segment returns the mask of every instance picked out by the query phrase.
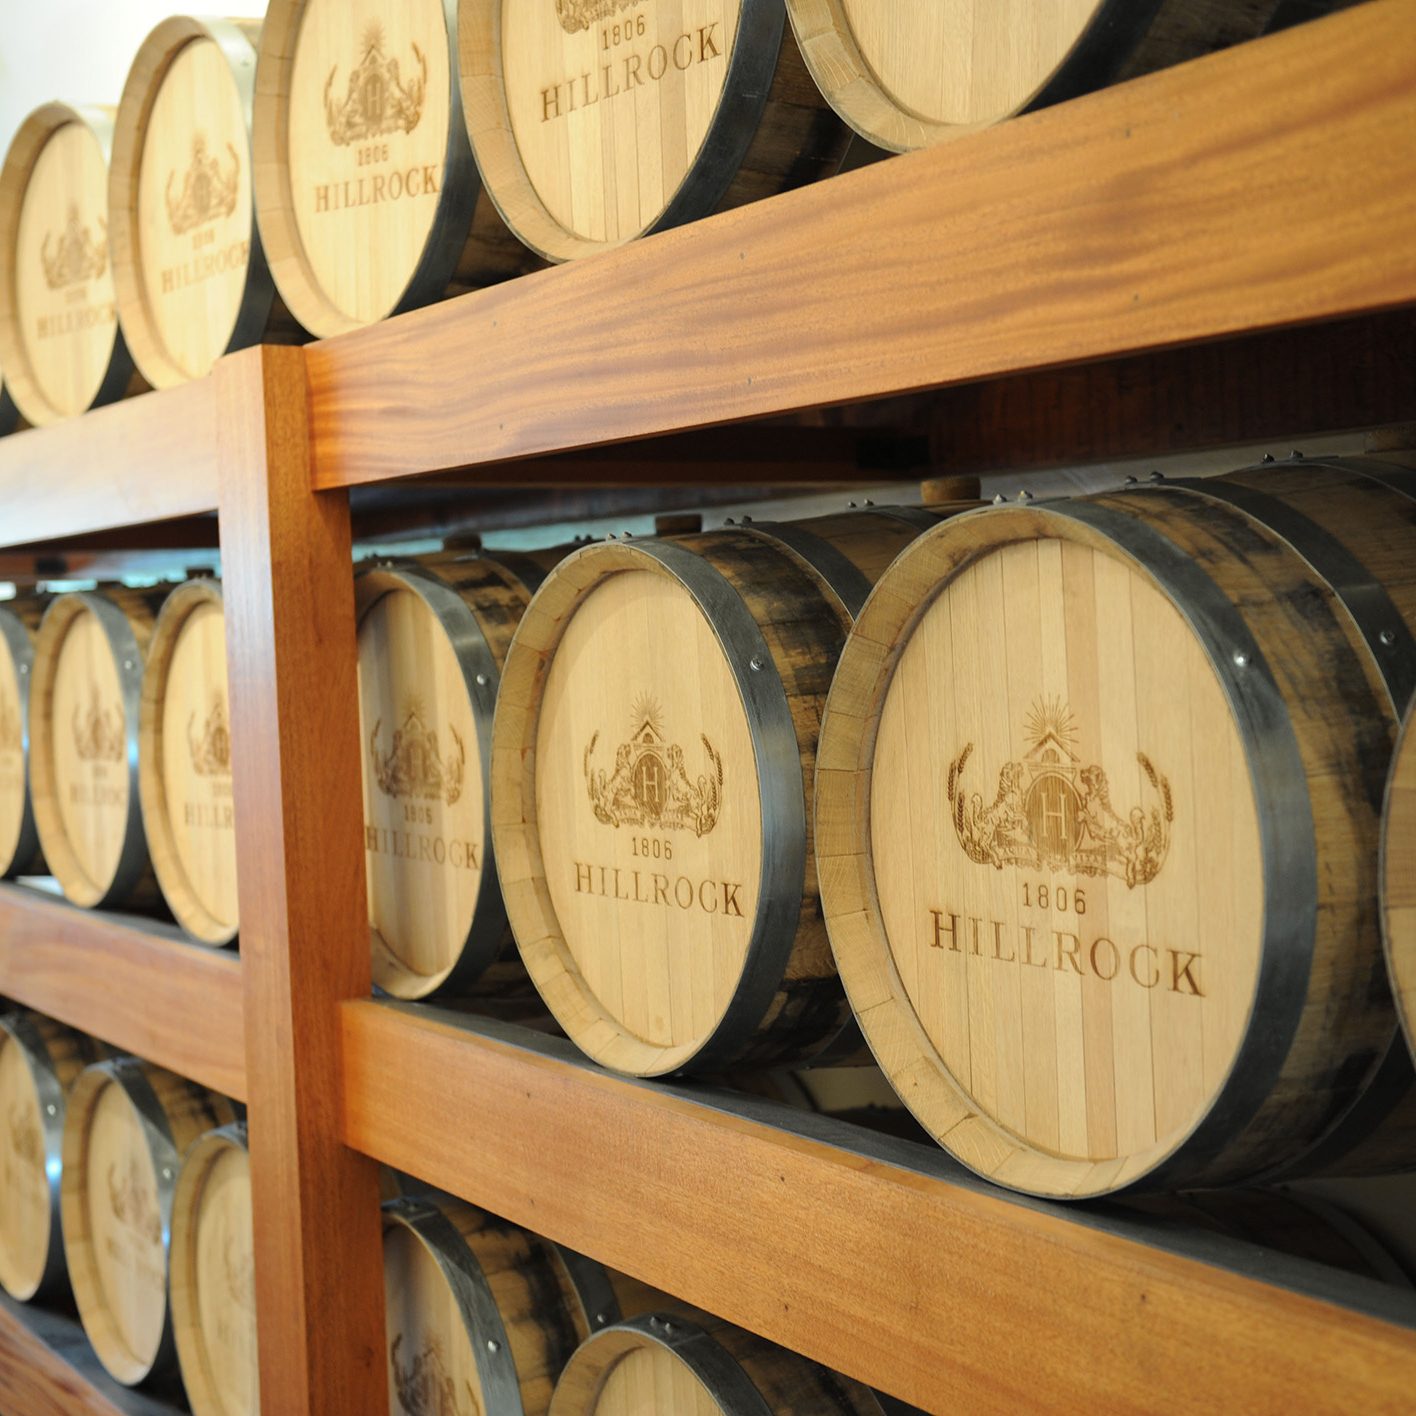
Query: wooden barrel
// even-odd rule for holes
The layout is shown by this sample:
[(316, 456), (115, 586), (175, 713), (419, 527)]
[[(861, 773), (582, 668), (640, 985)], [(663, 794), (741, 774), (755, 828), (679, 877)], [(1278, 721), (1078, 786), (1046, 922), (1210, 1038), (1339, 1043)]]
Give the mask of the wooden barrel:
[(485, 186), (513, 231), (530, 247), (554, 262), (584, 256), (830, 175), (839, 168), (851, 136), (822, 101), (786, 28), (781, 0), (710, 0), (689, 10), (675, 0), (652, 0), (631, 6), (624, 0), (463, 0), (460, 7), (462, 92), (469, 132)]
[(423, 562), (382, 563), (364, 571), (356, 580), (360, 706), (365, 815), (366, 868), (375, 984), (396, 997), (415, 1000), (437, 991), (505, 998), (535, 996), (507, 925), (492, 850), (488, 793), (491, 728), (501, 670), (514, 631), (546, 569), (560, 556), (556, 551), (545, 556), (440, 555)]
[(594, 544), (570, 556), (546, 579), (517, 631), (505, 666), (493, 734), (493, 834), (507, 911), (529, 974), (567, 1036), (606, 1067), (637, 1075), (727, 1070), (809, 1056), (829, 1045), (848, 1017), (820, 918), (809, 810), (820, 708), (852, 614), (892, 555), (937, 519), (933, 513), (899, 508), (776, 526), (752, 525), (678, 538)]
[[(1394, 738), (1393, 700), (1344, 581), (1343, 544), (1401, 525), (1410, 503), (1398, 489), (1355, 475), (1333, 477), (1322, 500), (1326, 545), (1299, 528), (1277, 482), (1271, 494), (1286, 522), (1278, 531), (1218, 491), (1176, 487), (1065, 503), (997, 508), (951, 522), (905, 551), (862, 614), (827, 704), (818, 775), (818, 855), (831, 942), (864, 1035), (921, 1124), (979, 1173), (1020, 1189), (1061, 1196), (1239, 1181), (1305, 1166), (1381, 1074), (1395, 1028), (1375, 924), (1377, 808)], [(1368, 1138), (1364, 1167), (1399, 1167), (1416, 1154), (1409, 1127)], [(1397, 612), (1383, 626), (1410, 638), (1410, 624)]]
[(575, 1253), (451, 1198), (409, 1196), (385, 1202), (383, 1210), (390, 1411), (412, 1412), (519, 1411), (524, 1416), (545, 1416), (556, 1379), (578, 1345), (595, 1331), (657, 1304), (663, 1295)]
[(83, 1072), (71, 1093), (62, 1146), (61, 1210), (66, 1260), (82, 1323), (101, 1362), (113, 1378), (126, 1386), (170, 1376), (177, 1368), (168, 1294), (168, 1237), (181, 1157), (192, 1142), (209, 1130), (236, 1120), (231, 1102), (165, 1070), (131, 1057), (97, 1063)]
[(254, 133), (256, 202), (262, 242), (280, 293), (293, 315), (314, 335), (326, 336), (373, 323), (389, 315), (519, 274), (538, 263), (511, 234), (482, 192), (460, 110), (455, 0), (378, 0), (356, 7), (339, 0), (272, 0), (262, 29)]
[(238, 922), (235, 838), (224, 611), (221, 584), (208, 576), (187, 582), (167, 596), (154, 626), (142, 683), (139, 719), (139, 779), (144, 827), (152, 864), (166, 902), (183, 929), (205, 945), (224, 945), (236, 937)]
[[(1105, 0), (1030, 0), (1022, 5), (999, 5), (990, 0), (785, 0), (796, 37), (811, 72), (826, 98), (849, 125), (878, 147), (897, 152), (933, 145), (1006, 119), (1164, 68), (1263, 34), (1284, 10), (1284, 0), (1251, 0), (1221, 5), (1209, 0), (1145, 0), (1127, 5)], [(1340, 8), (1354, 0), (1318, 0), (1305, 16)]]
[(1416, 1286), (1401, 1259), (1387, 1242), (1359, 1219), (1325, 1198), (1272, 1189), (1235, 1189), (1148, 1196), (1132, 1199), (1128, 1208), (1185, 1226), (1246, 1242), (1406, 1289)]
[(259, 1375), (255, 1303), (252, 1202), (246, 1125), (237, 1123), (208, 1132), (192, 1145), (183, 1159), (173, 1201), (171, 1224), (170, 1298), (173, 1327), (180, 1370), (193, 1416), (254, 1416), (260, 1410)]
[(144, 39), (127, 78), (114, 129), (109, 204), (115, 288), (124, 334), (138, 369), (157, 388), (206, 376), (222, 354), (256, 343), (291, 338), (294, 324), (277, 301), (255, 225), (250, 135), (259, 21), (177, 17), (164, 20)]
[(1394, 991), (1408, 1044), (1416, 1053), (1416, 698), (1412, 700), (1394, 757), (1385, 800), (1382, 833), (1381, 862), (1381, 913), (1387, 959)]
[(550, 1416), (637, 1416), (652, 1411), (655, 1416), (873, 1416), (909, 1409), (882, 1399), (866, 1387), (753, 1334), (706, 1315), (683, 1316), (674, 1311), (661, 1311), (615, 1325), (593, 1336), (575, 1354), (560, 1377), (550, 1408)]
[[(1285, 538), (1326, 580), (1355, 624), (1385, 688), (1392, 722), (1416, 691), (1416, 528), (1416, 455), (1386, 451), (1372, 456), (1274, 459), (1219, 477), (1169, 483), (1233, 504)], [(1280, 1167), (1267, 1178), (1285, 1178), (1289, 1175), (1364, 1174), (1389, 1168), (1393, 1149), (1416, 1153), (1416, 1071), (1400, 1026), (1393, 1022), (1378, 1066), (1356, 1100), (1321, 1139), (1288, 1168)]]
[(87, 908), (155, 903), (157, 892), (148, 857), (138, 790), (138, 725), (145, 653), (157, 607), (165, 590), (109, 589), (60, 595), (48, 607), (36, 643), (31, 694), (31, 791), (36, 824), (47, 864), (70, 900)]
[(64, 1287), (65, 1270), (61, 1231), (59, 1182), (66, 1101), (71, 1086), (83, 1068), (102, 1054), (101, 1045), (40, 1015), (21, 1011), (0, 1017), (0, 1213), (0, 1283), (11, 1297), (21, 1301), (58, 1296)]
[(29, 691), (33, 665), (34, 634), (43, 604), (39, 601), (19, 599), (0, 607), (0, 879), (45, 872), (31, 800), (28, 763), (30, 742)]
[(108, 162), (112, 136), (111, 110), (49, 103), (32, 112), (18, 129), (0, 169), (0, 359), (7, 386), (20, 412), (33, 425), (49, 424), (123, 397), (134, 384), (132, 363), (119, 328), (109, 247), (108, 218)]

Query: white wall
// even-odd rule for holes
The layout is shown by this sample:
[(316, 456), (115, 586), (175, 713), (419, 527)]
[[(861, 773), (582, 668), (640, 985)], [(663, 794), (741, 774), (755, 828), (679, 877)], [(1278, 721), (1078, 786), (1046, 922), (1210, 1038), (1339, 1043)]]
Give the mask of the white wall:
[(0, 0), (0, 154), (7, 150), (13, 134), (27, 113), (42, 103), (55, 99), (78, 103), (94, 102), (116, 106), (132, 59), (143, 39), (158, 22), (174, 13), (262, 16), (268, 0), (229, 0), (225, 3), (184, 5), (184, 0)]

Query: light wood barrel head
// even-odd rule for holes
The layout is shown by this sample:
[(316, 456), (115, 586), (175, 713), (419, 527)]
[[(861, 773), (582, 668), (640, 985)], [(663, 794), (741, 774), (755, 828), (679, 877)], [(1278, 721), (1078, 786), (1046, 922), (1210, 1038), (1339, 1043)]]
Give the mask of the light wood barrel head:
[(855, 1383), (840, 1379), (823, 1388), (813, 1363), (703, 1316), (708, 1328), (676, 1311), (648, 1314), (605, 1329), (583, 1344), (560, 1375), (548, 1416), (790, 1416), (794, 1412), (831, 1413), (878, 1416), (882, 1408), (872, 1394)]
[(729, 584), (694, 553), (668, 543), (591, 545), (568, 559), (546, 580), (522, 622), (505, 666), (492, 747), (494, 835), (507, 909), (528, 972), (563, 1028), (592, 1058), (624, 1072), (657, 1076), (705, 1059), (748, 1018), (749, 1034), (781, 976), (780, 948), (789, 945), (801, 898), (791, 859), (797, 837), (790, 798), (801, 791), (795, 741), (779, 679), (759, 632)]
[(1383, 819), (1381, 870), (1381, 907), (1386, 955), (1399, 1011), (1410, 1047), (1416, 1054), (1416, 702), (1407, 714), (1393, 760)]
[(121, 609), (99, 594), (80, 593), (58, 597), (47, 611), (37, 643), (33, 677), (31, 779), (34, 810), (45, 857), (70, 901), (95, 908), (121, 895), (146, 867), (146, 853), (134, 767), (142, 656)]
[(115, 284), (125, 336), (138, 367), (153, 386), (164, 387), (206, 375), (221, 354), (257, 339), (266, 325), (274, 289), (255, 235), (249, 132), (256, 52), (240, 22), (182, 17), (166, 19), (144, 41), (129, 72), (115, 126), (110, 195)]
[(133, 1386), (147, 1377), (160, 1363), (172, 1340), (168, 1316), (166, 1233), (179, 1160), (156, 1099), (136, 1063), (122, 1060), (94, 1065), (82, 1074), (70, 1097), (64, 1137), (61, 1200), (66, 1257), (81, 1319), (97, 1355), (114, 1380)]
[(38, 843), (29, 790), (27, 758), (29, 738), (29, 688), (33, 664), (33, 638), (27, 625), (9, 609), (0, 608), (0, 876), (8, 876), (33, 865)]
[(504, 917), (488, 852), (490, 837), (486, 774), (497, 673), (495, 662), (474, 614), (450, 586), (413, 568), (368, 571), (359, 578), (358, 658), (366, 840), (366, 863), (375, 983), (397, 997), (420, 999), (446, 983), (454, 975), (473, 977), (489, 960), (474, 956), (473, 939), (501, 933)]
[(463, 95), (468, 128), (487, 191), (517, 236), (549, 260), (562, 261), (610, 248), (650, 232), (707, 215), (722, 197), (756, 133), (776, 66), (784, 25), (782, 6), (769, 0), (646, 0), (462, 0), (460, 45)]
[(259, 1410), (259, 1375), (254, 1286), (253, 1225), (249, 1157), (244, 1124), (213, 1130), (195, 1143), (185, 1156), (173, 1203), (171, 1254), (171, 1298), (173, 1325), (183, 1380), (194, 1416), (254, 1416)]
[(236, 936), (238, 921), (235, 838), (223, 600), (218, 581), (198, 578), (178, 588), (166, 600), (155, 627), (143, 681), (139, 731), (140, 785), (145, 829), (152, 860), (164, 896), (175, 917), (192, 936), (205, 944), (224, 945)]
[[(994, 0), (786, 0), (799, 46), (820, 89), (842, 118), (873, 144), (897, 152), (925, 147), (988, 126), (1030, 107), (1094, 32), (1108, 33), (1107, 0), (1030, 0), (1001, 4)], [(1113, 33), (1110, 42), (1120, 46), (1124, 37)]]
[(49, 1064), (42, 1038), (21, 1015), (0, 1018), (0, 1194), (0, 1284), (10, 1296), (25, 1302), (34, 1297), (62, 1269), (57, 1198), (57, 1169), (64, 1115), (64, 1091)]
[(388, 1202), (383, 1206), (389, 1409), (393, 1411), (458, 1413), (521, 1409), (520, 1384), (503, 1324), (480, 1267), (459, 1231), (436, 1204), (409, 1197)]
[(262, 31), (254, 134), (256, 198), (262, 242), (284, 302), (307, 329), (320, 337), (363, 326), (442, 295), (466, 241), (478, 189), (475, 169), (460, 115), (454, 52), (455, 0), (273, 0)]
[(127, 390), (132, 366), (119, 330), (109, 247), (108, 216), (108, 160), (113, 119), (107, 110), (50, 103), (32, 112), (18, 130), (0, 170), (0, 356), (10, 394), (30, 424), (49, 424), (120, 397)]
[(1219, 604), (1176, 604), (1177, 563), (1145, 539), (1137, 554), (1075, 516), (1012, 508), (966, 515), (914, 543), (882, 582), (842, 659), (823, 726), (817, 802), (818, 862), (833, 950), (862, 1028), (884, 1070), (925, 1127), (970, 1167), (1019, 1189), (1070, 1196), (1114, 1190), (1155, 1171), (1219, 1109), (1217, 1098), (1239, 1075), (1261, 969), (1271, 969), (1276, 831), (1261, 756), (1284, 750), (1281, 734), (1256, 752), (1253, 709), (1266, 672), (1242, 624)]

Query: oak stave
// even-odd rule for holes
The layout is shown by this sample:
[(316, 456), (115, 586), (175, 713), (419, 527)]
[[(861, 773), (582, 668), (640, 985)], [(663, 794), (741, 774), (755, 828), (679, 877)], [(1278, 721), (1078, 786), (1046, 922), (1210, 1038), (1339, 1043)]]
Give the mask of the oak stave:
[(207, 375), (221, 355), (257, 343), (290, 342), (300, 336), (298, 327), (277, 297), (255, 225), (250, 133), (260, 21), (239, 19), (200, 19), (177, 15), (159, 23), (141, 44), (127, 78), (115, 121), (109, 190), (113, 270), (120, 321), (135, 364), (150, 384), (159, 389)]
[(49, 603), (37, 637), (32, 680), (30, 783), (36, 823), (45, 860), (69, 900), (85, 908), (151, 905), (159, 899), (143, 828), (138, 777), (138, 728), (145, 658), (156, 614), (167, 587), (144, 590), (110, 587), (99, 591), (66, 593)]
[(22, 1010), (0, 1017), (0, 1126), (0, 1183), (3, 1187), (3, 1203), (0, 1207), (0, 1284), (13, 1299), (24, 1301), (61, 1296), (67, 1283), (61, 1228), (59, 1182), (66, 1103), (71, 1086), (84, 1068), (104, 1054), (103, 1045), (38, 1014)]
[(1394, 995), (1407, 1044), (1416, 1054), (1416, 699), (1412, 701), (1405, 718), (1393, 760), (1384, 803), (1381, 849), (1381, 915), (1385, 952)]
[[(687, 22), (680, 7), (659, 0), (627, 10), (624, 4), (577, 5), (574, 0), (460, 0), (461, 81), (467, 128), (487, 192), (513, 233), (551, 262), (574, 259), (831, 175), (841, 167), (851, 136), (822, 100), (795, 46), (777, 0), (724, 0)], [(591, 97), (590, 77), (603, 99), (577, 103), (578, 88)], [(655, 56), (663, 56), (662, 73), (654, 75)]]
[(492, 777), (493, 834), (508, 917), (530, 977), (566, 1034), (599, 1063), (634, 1075), (730, 1070), (809, 1057), (827, 1049), (849, 1020), (825, 939), (811, 850), (810, 796), (821, 707), (832, 667), (870, 573), (937, 518), (934, 513), (903, 509), (856, 513), (803, 527), (752, 525), (686, 537), (589, 545), (560, 563), (535, 596), (507, 655), (493, 730)]
[[(1206, 483), (1034, 508), (1000, 508), (951, 523), (905, 552), (866, 610), (838, 671), (823, 730), (818, 792), (819, 859), (832, 944), (867, 1040), (919, 1120), (964, 1163), (1013, 1188), (1066, 1197), (1144, 1187), (1220, 1184), (1355, 1164), (1323, 1153), (1382, 1076), (1394, 1029), (1374, 928), (1376, 803), (1392, 745), (1393, 702), (1370, 646), (1340, 596), (1288, 541)], [(1323, 496), (1324, 524), (1352, 535), (1386, 526), (1405, 498), (1390, 487), (1376, 512), (1354, 473)], [(1049, 775), (1075, 777), (1071, 825), (1056, 827), (1055, 867), (1042, 855), (1026, 792), (1047, 801)], [(1400, 1107), (1361, 1143), (1361, 1169), (1399, 1168), (1416, 1153)], [(934, 702), (922, 669), (927, 644), (933, 675), (1010, 698), (980, 729), (964, 699)], [(924, 711), (932, 737), (914, 787), (902, 787), (904, 725)], [(1107, 830), (1108, 777), (1143, 804), (1103, 839), (1079, 824), (1087, 812)], [(982, 637), (944, 636), (956, 604), (978, 623), (1001, 623), (996, 674)], [(919, 840), (873, 835), (867, 802), (879, 792)], [(997, 1046), (998, 1066), (969, 1091), (964, 1023), (982, 1047)], [(1047, 626), (1026, 608), (1032, 582), (1053, 610)], [(1057, 917), (1080, 886), (1092, 918)], [(958, 750), (984, 733), (983, 776)], [(1034, 1041), (1032, 1063), (1010, 1042), (1022, 1025)], [(1162, 688), (1193, 659), (1178, 699)], [(1042, 971), (1025, 979), (1013, 938)], [(1031, 683), (1034, 726), (1023, 727), (1024, 691)], [(987, 774), (1007, 755), (995, 802)], [(1125, 998), (1127, 947), (1139, 997)], [(1140, 865), (1119, 873), (1129, 842)], [(1169, 744), (1170, 767), (1144, 734)], [(1003, 987), (1017, 965), (1016, 1006)], [(1062, 966), (1079, 977), (1075, 985), (1053, 979)], [(1087, 944), (1102, 961), (1083, 971)], [(1191, 705), (1168, 719), (1166, 701)]]
[(404, 563), (383, 563), (362, 571), (356, 580), (366, 851), (374, 982), (396, 998), (417, 999), (440, 993), (515, 1004), (535, 1002), (535, 994), (516, 950), (503, 907), (491, 839), (489, 796), (491, 727), (501, 671), (514, 630), (542, 577), (562, 553), (552, 551), (535, 555), (447, 552)]
[[(1416, 569), (1409, 550), (1416, 542), (1416, 458), (1396, 451), (1357, 457), (1295, 457), (1282, 462), (1267, 462), (1218, 477), (1178, 484), (1232, 503), (1280, 535), (1313, 566), (1343, 602), (1386, 690), (1390, 715), (1395, 718), (1416, 690)], [(1364, 1175), (1391, 1170), (1393, 1154), (1416, 1154), (1416, 1072), (1400, 1027), (1393, 1026), (1379, 1063), (1356, 1099), (1317, 1142), (1294, 1163), (1276, 1168), (1263, 1178), (1279, 1181), (1293, 1176)]]
[[(337, 334), (440, 299), (522, 274), (540, 263), (513, 237), (482, 190), (461, 114), (455, 0), (376, 0), (356, 11), (337, 0), (272, 0), (262, 29), (254, 113), (255, 195), (261, 239), (280, 295), (298, 322), (317, 338)], [(375, 77), (381, 101), (365, 112), (367, 88), (355, 74)], [(322, 218), (339, 218), (334, 235)]]
[(107, 229), (108, 166), (113, 126), (112, 110), (50, 103), (33, 111), (21, 124), (0, 167), (0, 358), (9, 394), (27, 422), (37, 426), (53, 423), (140, 390), (144, 386), (133, 365), (118, 322)]
[(672, 1308), (618, 1324), (594, 1335), (576, 1353), (559, 1378), (549, 1416), (663, 1416), (874, 1416), (907, 1410), (854, 1381), (746, 1331), (705, 1314)]
[(183, 1383), (194, 1416), (256, 1416), (260, 1409), (258, 1346), (255, 1305), (254, 1246), (247, 1130), (240, 1122), (209, 1131), (190, 1146), (184, 1157), (173, 1200), (171, 1221), (170, 1300), (173, 1332)]
[(43, 608), (43, 600), (23, 597), (0, 607), (0, 879), (46, 873), (33, 810), (29, 778), (30, 729), (29, 694), (33, 668), (35, 634)]
[(152, 867), (166, 903), (183, 929), (200, 943), (219, 947), (235, 940), (239, 921), (223, 596), (219, 580), (202, 577), (184, 583), (166, 597), (154, 623), (142, 680), (138, 732), (139, 784), (144, 830)]
[(383, 1204), (390, 1410), (457, 1410), (465, 1389), (474, 1411), (520, 1410), (524, 1416), (546, 1416), (556, 1379), (579, 1344), (594, 1331), (658, 1304), (664, 1296), (625, 1276), (452, 1198), (427, 1195), (398, 1198)]
[(148, 1381), (164, 1383), (177, 1374), (177, 1357), (168, 1293), (168, 1251), (175, 1191), (183, 1152), (203, 1134), (237, 1119), (231, 1102), (163, 1069), (134, 1058), (120, 1058), (91, 1065), (80, 1076), (71, 1094), (64, 1132), (61, 1201), (65, 1253), (80, 1318), (99, 1359), (114, 1380), (130, 1387)]
[(1302, 14), (1283, 0), (1076, 0), (1068, 4), (1033, 3), (1028, 12), (967, 0), (785, 0), (797, 41), (823, 94), (846, 123), (873, 144), (899, 153), (951, 140), (1021, 113), (1034, 111), (1234, 45), (1295, 22), (1344, 8), (1355, 0), (1304, 0)]

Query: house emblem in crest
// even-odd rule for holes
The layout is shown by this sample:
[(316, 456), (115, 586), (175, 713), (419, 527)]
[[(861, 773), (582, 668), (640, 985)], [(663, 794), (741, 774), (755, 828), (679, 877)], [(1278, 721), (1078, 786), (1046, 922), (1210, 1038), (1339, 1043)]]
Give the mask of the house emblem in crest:
[(411, 698), (405, 703), (403, 725), (395, 729), (390, 748), (385, 752), (379, 745), (382, 720), (377, 721), (370, 738), (370, 753), (376, 781), (381, 791), (392, 798), (411, 798), (429, 801), (443, 800), (448, 806), (454, 805), (462, 794), (467, 754), (463, 741), (455, 728), (448, 728), (454, 749), (442, 757), (436, 730), (430, 724), (419, 699)]
[(411, 133), (420, 122), (427, 84), (427, 59), (416, 43), (410, 46), (418, 72), (403, 79), (398, 59), (386, 56), (383, 28), (375, 22), (365, 29), (362, 41), (363, 55), (356, 67), (350, 72), (342, 99), (334, 94), (338, 65), (331, 68), (324, 93), (328, 131), (335, 145), (345, 146), (396, 133)]
[(404, 1416), (480, 1416), (480, 1406), (470, 1383), (463, 1381), (469, 1405), (462, 1404), (455, 1383), (447, 1371), (440, 1344), (435, 1337), (429, 1339), (421, 1353), (405, 1364), (401, 1354), (404, 1337), (400, 1332), (390, 1348), (390, 1362), (398, 1401)]
[(46, 233), (41, 248), (40, 256), (47, 284), (53, 290), (63, 289), (103, 275), (107, 269), (108, 249), (106, 222), (101, 216), (96, 219), (100, 234), (96, 240), (89, 226), (80, 221), (77, 206), (70, 205), (64, 230), (56, 237), (53, 232)]
[(219, 689), (212, 694), (211, 706), (200, 733), (195, 732), (196, 712), (191, 715), (188, 727), (188, 742), (193, 770), (200, 777), (229, 777), (231, 773), (231, 751), (226, 699)]
[(11, 1155), (28, 1167), (40, 1167), (44, 1166), (43, 1139), (40, 1128), (30, 1108), (20, 1101), (12, 1109), (8, 1118)]
[(648, 827), (657, 830), (691, 829), (699, 838), (714, 830), (720, 810), (723, 773), (722, 759), (705, 735), (699, 735), (709, 769), (690, 782), (683, 747), (666, 739), (659, 705), (644, 695), (634, 704), (632, 736), (617, 747), (613, 772), (591, 765), (600, 734), (595, 733), (585, 751), (583, 766), (595, 818), (610, 826)]
[(7, 699), (0, 703), (0, 752), (19, 753), (23, 748), (23, 737), (21, 720), (18, 706), (13, 700)]
[(1033, 705), (1026, 725), (1031, 744), (1023, 758), (1005, 763), (999, 773), (996, 795), (988, 804), (980, 793), (966, 793), (962, 780), (975, 746), (970, 742), (948, 766), (947, 793), (958, 842), (970, 860), (1002, 870), (1004, 865), (1020, 865), (1088, 876), (1114, 875), (1130, 888), (1150, 882), (1159, 874), (1167, 855), (1174, 812), (1170, 785), (1142, 752), (1136, 758), (1154, 799), (1147, 805), (1134, 805), (1123, 818), (1113, 807), (1107, 773), (1098, 765), (1084, 765), (1074, 749), (1076, 734), (1071, 709), (1057, 698)]
[(224, 170), (219, 159), (208, 151), (205, 135), (198, 133), (193, 138), (192, 158), (178, 190), (174, 190), (178, 180), (177, 171), (170, 172), (165, 191), (165, 201), (173, 234), (180, 235), (234, 213), (238, 202), (240, 162), (236, 149), (230, 142), (225, 145), (231, 164)]
[(121, 762), (125, 754), (122, 714), (110, 705), (102, 704), (98, 686), (91, 682), (89, 706), (86, 715), (75, 705), (72, 724), (76, 753), (81, 760), (96, 762)]
[(563, 29), (572, 34), (588, 29), (595, 24), (609, 19), (620, 12), (639, 4), (642, 0), (555, 0), (556, 13)]
[(160, 1214), (150, 1187), (146, 1183), (136, 1154), (130, 1154), (126, 1168), (120, 1173), (117, 1162), (111, 1163), (106, 1176), (112, 1214), (124, 1225), (154, 1245), (162, 1243), (162, 1223)]

